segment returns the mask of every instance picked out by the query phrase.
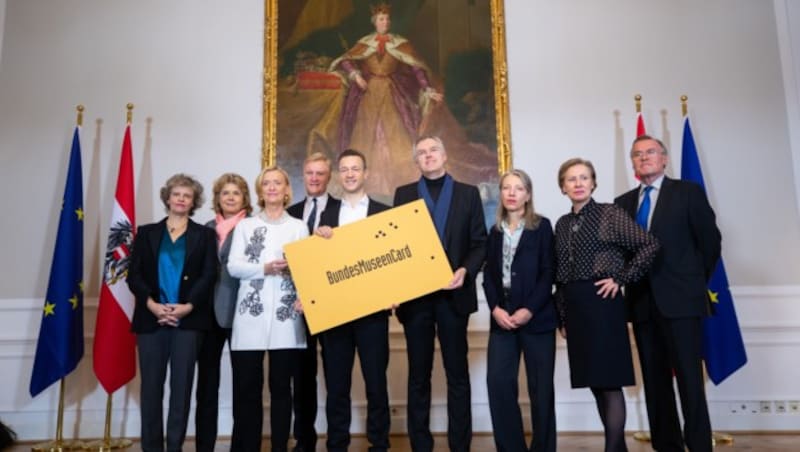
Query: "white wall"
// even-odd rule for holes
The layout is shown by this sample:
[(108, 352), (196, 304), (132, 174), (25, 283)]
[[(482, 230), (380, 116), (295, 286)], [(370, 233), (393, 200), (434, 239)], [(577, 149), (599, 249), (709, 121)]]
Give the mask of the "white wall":
[[(679, 176), (681, 127), (678, 97), (686, 93), (709, 194), (724, 236), (724, 255), (750, 355), (750, 364), (718, 388), (708, 388), (714, 426), (723, 430), (796, 429), (798, 415), (756, 415), (731, 413), (742, 402), (800, 400), (797, 372), (784, 365), (800, 350), (800, 229), (795, 175), (799, 143), (791, 114), (798, 111), (797, 87), (786, 86), (787, 76), (797, 84), (800, 17), (792, 2), (755, 2), (744, 0), (675, 1), (671, 2), (507, 0), (506, 9), (514, 163), (533, 174), (538, 208), (554, 221), (568, 208), (555, 183), (557, 166), (575, 154), (593, 159), (599, 172), (598, 200), (609, 201), (625, 187), (626, 150), (634, 134), (633, 94), (642, 93), (648, 130), (672, 146), (672, 174)], [(66, 436), (100, 436), (105, 399), (91, 372), (91, 344), (102, 255), (128, 101), (135, 102), (133, 132), (138, 222), (146, 223), (163, 215), (156, 193), (166, 177), (179, 170), (194, 174), (207, 184), (225, 169), (254, 177), (260, 162), (263, 1), (236, 2), (175, 0), (139, 2), (0, 0), (0, 159), (0, 192), (6, 217), (0, 225), (0, 242), (6, 258), (0, 277), (0, 383), (0, 416), (28, 439), (53, 435), (57, 386), (31, 400), (27, 388), (51, 256), (76, 103), (87, 105), (83, 142), (85, 207), (87, 356), (68, 382)], [(569, 390), (565, 354), (560, 344), (557, 374), (558, 425), (561, 430), (599, 429), (589, 392)], [(470, 334), (475, 431), (490, 430), (485, 390), (486, 311), (474, 315)], [(392, 336), (391, 390), (394, 430), (404, 429), (405, 359), (402, 335), (394, 323)], [(137, 381), (115, 396), (113, 433), (138, 436)], [(629, 390), (629, 429), (644, 429), (644, 407), (639, 389)], [(436, 373), (435, 428), (444, 429), (442, 374)], [(222, 396), (221, 433), (230, 432), (230, 392), (226, 386)], [(357, 415), (364, 415), (362, 392), (356, 388)], [(202, 209), (197, 219), (209, 219), (211, 211)]]

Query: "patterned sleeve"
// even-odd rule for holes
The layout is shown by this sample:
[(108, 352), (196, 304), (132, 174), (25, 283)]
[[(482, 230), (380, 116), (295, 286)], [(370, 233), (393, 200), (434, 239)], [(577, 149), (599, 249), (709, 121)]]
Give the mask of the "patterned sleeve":
[(623, 210), (615, 205), (609, 205), (607, 221), (612, 225), (616, 245), (623, 249), (629, 257), (617, 275), (613, 275), (614, 280), (622, 285), (639, 280), (646, 274), (654, 260), (660, 247), (658, 240), (652, 235), (645, 231)]
[(240, 280), (253, 279), (264, 279), (264, 264), (260, 262), (260, 254), (264, 246), (266, 228), (262, 226), (254, 228), (248, 238), (249, 228), (249, 221), (243, 219), (234, 229), (227, 266), (228, 271), (231, 276)]

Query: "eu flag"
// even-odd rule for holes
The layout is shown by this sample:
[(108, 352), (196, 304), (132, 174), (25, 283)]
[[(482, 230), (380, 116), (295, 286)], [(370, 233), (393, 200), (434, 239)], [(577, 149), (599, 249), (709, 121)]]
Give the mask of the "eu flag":
[[(725, 379), (747, 363), (747, 357), (732, 298), (729, 288), (729, 284), (722, 258), (720, 258), (709, 282), (708, 290), (714, 309), (713, 315), (704, 319), (704, 339), (703, 350), (707, 373), (714, 384), (718, 385)], [(685, 115), (682, 148), (681, 179), (693, 181), (705, 188), (702, 172), (688, 116)]]
[(83, 314), (83, 224), (81, 151), (79, 139), (79, 128), (76, 127), (73, 138), (66, 183), (59, 221), (54, 253), (43, 311), (30, 385), (30, 392), (33, 397), (74, 370), (84, 354)]

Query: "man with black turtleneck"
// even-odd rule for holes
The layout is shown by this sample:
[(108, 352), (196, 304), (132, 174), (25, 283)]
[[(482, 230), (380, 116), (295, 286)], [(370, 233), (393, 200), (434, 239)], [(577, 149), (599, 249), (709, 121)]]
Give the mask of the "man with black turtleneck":
[(417, 139), (414, 149), (414, 160), (423, 175), (418, 181), (396, 188), (393, 205), (398, 206), (419, 199), (424, 199), (454, 274), (452, 280), (443, 289), (400, 305), (397, 309), (398, 320), (403, 324), (407, 346), (408, 368), (407, 423), (412, 450), (425, 452), (433, 450), (433, 439), (430, 429), (431, 375), (434, 350), (434, 337), (438, 335), (447, 382), (448, 418), (448, 443), (450, 451), (469, 451), (472, 431), (470, 384), (468, 362), (467, 328), (469, 315), (477, 310), (477, 299), (475, 277), (482, 267), (485, 257), (487, 236), (482, 204), (477, 188), (454, 180), (446, 171), (447, 153), (441, 138), (434, 136), (424, 136)]

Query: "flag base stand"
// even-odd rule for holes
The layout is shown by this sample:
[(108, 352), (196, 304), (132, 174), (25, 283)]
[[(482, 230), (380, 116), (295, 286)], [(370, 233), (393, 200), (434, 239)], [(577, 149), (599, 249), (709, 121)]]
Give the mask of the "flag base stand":
[(712, 444), (716, 446), (717, 445), (731, 445), (734, 443), (734, 439), (732, 435), (724, 433), (718, 432), (712, 432)]
[(51, 441), (46, 442), (33, 445), (31, 450), (35, 452), (60, 452), (74, 450), (85, 450), (85, 443), (80, 440), (63, 440), (63, 420), (64, 404), (65, 380), (62, 376), (60, 380), (56, 430), (56, 439)]
[(66, 441), (60, 440), (54, 440), (52, 441), (46, 442), (33, 445), (31, 450), (35, 452), (58, 452), (74, 450), (84, 450), (86, 446), (85, 443), (79, 440)]
[[(719, 445), (731, 445), (734, 443), (734, 439), (732, 435), (724, 433), (716, 432), (712, 432), (712, 445), (716, 446)], [(633, 438), (638, 441), (643, 442), (651, 442), (650, 432), (638, 431), (633, 434)]]
[(87, 450), (100, 452), (109, 451), (116, 449), (125, 449), (132, 446), (132, 441), (124, 438), (114, 439), (111, 438), (111, 419), (112, 397), (110, 392), (107, 397), (104, 438), (99, 440), (95, 440), (85, 445)]
[(99, 440), (93, 441), (86, 444), (86, 449), (92, 451), (102, 452), (117, 449), (124, 449), (128, 448), (132, 446), (132, 441), (128, 439), (120, 438), (121, 439)]
[(633, 434), (633, 438), (637, 441), (644, 442), (650, 442), (651, 440), (650, 433), (648, 432), (642, 431), (638, 431)]

